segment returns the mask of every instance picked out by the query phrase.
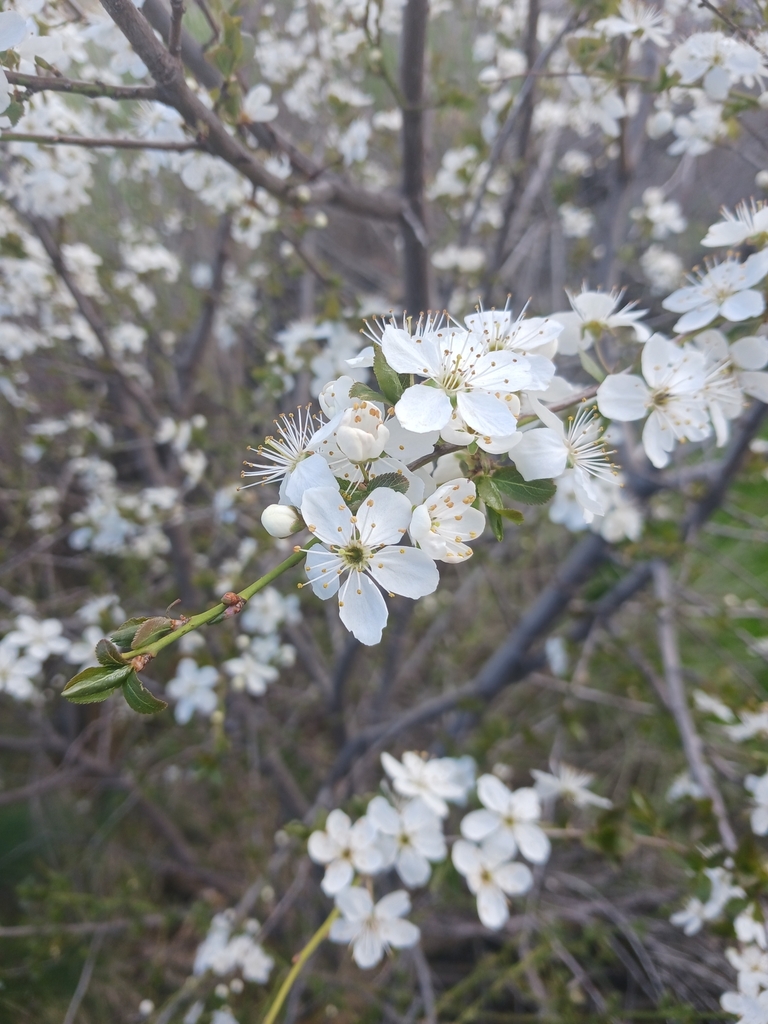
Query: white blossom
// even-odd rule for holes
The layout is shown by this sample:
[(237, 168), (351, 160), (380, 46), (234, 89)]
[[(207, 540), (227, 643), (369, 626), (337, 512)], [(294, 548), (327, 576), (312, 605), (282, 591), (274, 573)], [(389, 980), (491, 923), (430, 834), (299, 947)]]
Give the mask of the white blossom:
[(576, 807), (595, 806), (603, 808), (612, 808), (611, 801), (592, 792), (589, 788), (595, 778), (592, 774), (574, 768), (564, 763), (559, 763), (552, 766), (553, 770), (551, 774), (537, 769), (530, 769), (535, 782), (535, 789), (543, 802), (555, 798), (561, 798), (571, 801)]
[(635, 310), (636, 303), (632, 302), (618, 310), (624, 293), (613, 289), (610, 293), (589, 290), (584, 284), (581, 293), (568, 293), (572, 311), (554, 313), (552, 318), (565, 326), (558, 340), (558, 350), (564, 354), (574, 355), (581, 349), (587, 349), (606, 332), (612, 332), (619, 328), (631, 328), (637, 341), (644, 342), (650, 337), (651, 332), (646, 326), (639, 322), (648, 310)]
[(710, 247), (726, 247), (739, 246), (752, 239), (757, 239), (762, 236), (768, 236), (768, 204), (752, 200), (751, 207), (745, 201), (737, 205), (733, 214), (726, 208), (722, 208), (722, 219), (709, 227), (708, 231), (701, 244)]
[(335, 808), (328, 816), (324, 830), (316, 830), (309, 836), (308, 851), (311, 859), (317, 863), (326, 865), (326, 872), (321, 886), (327, 895), (333, 896), (350, 885), (356, 871), (366, 874), (376, 873), (383, 869), (386, 862), (383, 853), (376, 844), (377, 834), (376, 826), (369, 818), (363, 817), (353, 824), (345, 812)]
[(57, 619), (39, 620), (30, 615), (23, 614), (17, 617), (15, 624), (16, 628), (7, 634), (2, 642), (6, 645), (24, 651), (29, 658), (42, 663), (50, 656), (64, 654), (70, 649), (70, 642), (63, 634), (62, 623)]
[(485, 927), (495, 930), (502, 928), (509, 916), (507, 897), (522, 895), (529, 891), (533, 883), (533, 877), (530, 870), (526, 865), (509, 860), (509, 855), (499, 848), (489, 848), (461, 839), (455, 842), (452, 849), (452, 859), (455, 867), (465, 878), (470, 891), (476, 896), (478, 916)]
[(526, 859), (537, 864), (545, 863), (549, 857), (551, 849), (549, 839), (538, 824), (541, 814), (539, 795), (533, 788), (525, 787), (511, 792), (495, 775), (484, 774), (478, 779), (477, 792), (484, 809), (472, 811), (464, 817), (461, 823), (461, 833), (468, 840), (478, 843), (483, 842), (485, 849), (501, 850), (507, 859), (514, 857), (519, 850)]
[(399, 948), (410, 948), (418, 943), (420, 936), (419, 929), (410, 922), (403, 919), (411, 910), (410, 900), (405, 890), (398, 890), (385, 896), (374, 905), (373, 901), (367, 890), (359, 887), (353, 887), (336, 894), (336, 905), (343, 916), (332, 923), (329, 938), (334, 942), (351, 944), (353, 957), (359, 967), (366, 969), (376, 966), (390, 947)]
[(381, 796), (372, 798), (365, 814), (381, 835), (378, 845), (382, 848), (387, 865), (393, 865), (405, 886), (415, 888), (426, 884), (431, 874), (431, 863), (445, 860), (447, 850), (440, 817), (419, 797), (408, 801), (398, 808)]
[(477, 539), (485, 528), (485, 517), (482, 512), (471, 507), (476, 498), (475, 484), (465, 479), (454, 479), (438, 488), (424, 503), (413, 510), (409, 531), (412, 540), (433, 559), (449, 562), (457, 562), (472, 556), (472, 549), (465, 542)]
[(438, 758), (427, 760), (415, 752), (407, 751), (402, 755), (402, 762), (398, 762), (393, 756), (386, 752), (381, 754), (381, 763), (392, 782), (395, 792), (404, 797), (412, 798), (420, 797), (429, 808), (441, 818), (448, 816), (448, 801), (461, 805), (465, 803), (469, 790), (474, 787), (474, 762), (469, 758)]
[(750, 256), (743, 264), (731, 258), (712, 266), (698, 277), (690, 276), (692, 284), (673, 292), (662, 304), (665, 309), (684, 314), (673, 327), (677, 333), (686, 333), (704, 327), (719, 315), (732, 322), (738, 322), (761, 315), (765, 308), (765, 301), (762, 294), (752, 287), (763, 279), (768, 271), (768, 250)]
[(768, 773), (762, 776), (748, 775), (744, 781), (745, 788), (752, 794), (754, 805), (750, 815), (750, 822), (752, 830), (756, 835), (768, 835)]
[(193, 658), (185, 657), (180, 660), (177, 666), (175, 676), (167, 683), (166, 691), (169, 697), (176, 702), (175, 717), (178, 724), (187, 724), (196, 712), (208, 717), (215, 710), (217, 703), (217, 696), (214, 688), (219, 678), (218, 670), (213, 666), (199, 666)]

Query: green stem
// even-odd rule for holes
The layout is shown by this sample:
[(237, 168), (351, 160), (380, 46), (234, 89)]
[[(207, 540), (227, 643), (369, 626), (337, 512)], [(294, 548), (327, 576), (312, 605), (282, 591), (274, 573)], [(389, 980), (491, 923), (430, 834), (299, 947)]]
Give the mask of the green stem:
[[(184, 625), (159, 639), (140, 648), (126, 652), (123, 656), (126, 663), (139, 655), (148, 654), (153, 656), (166, 647), (174, 643), (183, 636), (202, 626), (214, 621), (223, 614), (227, 607), (222, 603), (190, 618)], [(304, 559), (306, 551), (302, 549), (296, 551), (274, 568), (239, 593), (238, 596), (246, 601), (271, 583), (282, 574), (299, 563)], [(313, 538), (307, 545), (307, 548), (319, 542)]]
[(297, 956), (290, 971), (281, 986), (272, 1004), (263, 1020), (262, 1024), (274, 1024), (283, 1004), (305, 964), (328, 934), (334, 921), (339, 915), (339, 908), (334, 908), (324, 922)]

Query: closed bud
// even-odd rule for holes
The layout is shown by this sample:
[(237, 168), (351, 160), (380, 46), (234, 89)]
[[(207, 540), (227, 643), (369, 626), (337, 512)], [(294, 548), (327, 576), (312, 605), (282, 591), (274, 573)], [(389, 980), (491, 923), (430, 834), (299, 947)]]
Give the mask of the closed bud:
[(261, 514), (261, 523), (269, 535), (276, 538), (284, 538), (298, 532), (305, 527), (297, 509), (289, 505), (271, 504)]

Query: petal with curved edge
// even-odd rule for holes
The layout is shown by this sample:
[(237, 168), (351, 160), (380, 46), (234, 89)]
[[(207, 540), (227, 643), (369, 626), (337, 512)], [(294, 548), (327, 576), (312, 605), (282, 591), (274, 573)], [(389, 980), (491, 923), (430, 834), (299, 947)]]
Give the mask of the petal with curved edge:
[(756, 398), (761, 402), (768, 403), (768, 373), (757, 371), (743, 371), (738, 374), (739, 381), (745, 393), (750, 396)]
[(482, 804), (490, 810), (502, 815), (506, 815), (510, 808), (512, 793), (496, 775), (484, 774), (477, 781), (477, 793)]
[(362, 541), (366, 546), (375, 548), (379, 546), (397, 544), (402, 538), (409, 525), (411, 514), (411, 504), (405, 495), (386, 487), (381, 487), (372, 491), (369, 496), (362, 504), (357, 513), (357, 526)]
[(380, 921), (379, 928), (382, 939), (391, 946), (395, 948), (410, 948), (417, 944), (421, 934), (419, 928), (411, 922), (402, 919)]
[(513, 460), (517, 469), (526, 481), (547, 478), (555, 478), (561, 475), (567, 466), (568, 451), (563, 438), (556, 430), (545, 427), (526, 431), (514, 449)]
[(643, 418), (646, 414), (647, 402), (650, 395), (648, 387), (642, 379), (634, 375), (617, 374), (608, 376), (600, 385), (597, 392), (597, 402), (600, 413), (607, 418), (619, 421), (629, 421)]
[(401, 889), (396, 890), (382, 898), (376, 905), (376, 916), (379, 918), (399, 918), (409, 913), (411, 908), (411, 902), (408, 893)]
[(27, 36), (29, 32), (26, 19), (13, 10), (0, 13), (0, 51), (4, 51), (13, 48)]
[(708, 302), (684, 314), (675, 324), (673, 330), (678, 333), (682, 334), (697, 330), (709, 324), (720, 312), (720, 308), (716, 302)]
[(422, 338), (413, 337), (403, 330), (388, 324), (383, 333), (381, 343), (382, 352), (389, 366), (398, 373), (405, 373), (431, 377), (439, 371), (440, 363), (439, 354), (435, 341), (428, 337)]
[(657, 468), (663, 468), (669, 463), (669, 453), (673, 449), (675, 441), (674, 433), (668, 423), (660, 417), (658, 413), (654, 411), (647, 420), (643, 430), (642, 441), (646, 454), (653, 465)]
[(366, 926), (353, 944), (353, 957), (358, 966), (363, 969), (368, 969), (378, 965), (384, 953), (384, 946), (377, 932)]
[(530, 890), (533, 882), (533, 877), (531, 871), (526, 865), (519, 863), (510, 863), (499, 866), (494, 872), (494, 879), (498, 886), (510, 896), (523, 894)]
[(484, 884), (477, 894), (477, 907), (479, 919), (484, 926), (490, 929), (497, 930), (503, 927), (509, 916), (509, 911), (506, 899), (501, 889), (494, 885)]
[(482, 861), (479, 849), (474, 843), (463, 840), (457, 840), (453, 845), (451, 853), (452, 862), (461, 875), (466, 876), (474, 872), (480, 871), (482, 867)]
[(329, 936), (331, 941), (339, 943), (349, 943), (353, 941), (360, 931), (360, 924), (356, 921), (345, 919), (336, 919), (332, 924)]
[(325, 488), (334, 489), (338, 492), (338, 487), (332, 471), (322, 455), (315, 453), (301, 460), (293, 471), (286, 477), (281, 486), (280, 493), (281, 502), (300, 507), (305, 493), (311, 488)]
[(388, 618), (388, 610), (381, 592), (372, 580), (364, 574), (356, 571), (351, 571), (347, 580), (339, 591), (339, 605), (341, 621), (360, 643), (369, 646), (379, 643), (383, 630)]
[(447, 424), (451, 417), (452, 407), (449, 397), (439, 389), (419, 384), (407, 389), (395, 406), (395, 412), (404, 429), (417, 433), (424, 433), (439, 430)]
[(425, 856), (411, 846), (406, 846), (400, 852), (397, 858), (396, 869), (403, 883), (410, 888), (416, 888), (425, 885), (431, 875), (431, 866)]
[(398, 835), (400, 828), (400, 816), (397, 810), (382, 796), (376, 796), (370, 802), (366, 812), (366, 816), (380, 832), (390, 835)]
[(765, 301), (761, 293), (754, 290), (745, 290), (727, 298), (720, 307), (720, 314), (731, 322), (738, 322), (761, 315), (765, 309)]
[(485, 391), (474, 390), (467, 392), (460, 392), (457, 396), (457, 407), (459, 413), (467, 425), (481, 434), (496, 437), (508, 436), (516, 432), (517, 422), (507, 402)]
[(326, 895), (333, 896), (345, 889), (351, 883), (354, 873), (352, 866), (348, 860), (339, 859), (330, 863), (327, 868), (321, 884), (321, 888)]
[(522, 823), (514, 826), (514, 834), (522, 854), (529, 861), (536, 864), (543, 864), (548, 860), (551, 852), (551, 846), (548, 838), (541, 828), (531, 823)]
[(324, 487), (308, 489), (304, 494), (301, 504), (302, 517), (311, 533), (316, 536), (324, 543), (330, 545), (344, 545), (350, 542), (353, 531), (352, 514), (344, 502), (337, 488)]
[(327, 600), (338, 592), (340, 577), (339, 570), (343, 568), (344, 563), (338, 556), (333, 554), (323, 547), (309, 549), (305, 562), (305, 569), (313, 591), (320, 599)]
[(461, 834), (468, 840), (475, 842), (481, 842), (485, 839), (499, 827), (500, 821), (499, 815), (484, 808), (469, 812), (462, 820), (460, 826)]
[(439, 572), (433, 560), (427, 552), (416, 548), (389, 546), (375, 553), (369, 566), (369, 570), (374, 579), (388, 592), (415, 599), (421, 598), (435, 591), (439, 582)]
[(373, 901), (367, 890), (359, 886), (355, 886), (340, 892), (336, 895), (335, 902), (344, 917), (350, 920), (362, 922), (369, 917), (373, 908)]
[(733, 361), (740, 369), (752, 371), (762, 370), (768, 363), (768, 338), (761, 336), (752, 336), (739, 339), (730, 346), (730, 354)]
[(315, 863), (324, 864), (328, 864), (338, 856), (341, 851), (338, 843), (324, 831), (316, 831), (310, 834), (308, 842), (308, 852), (310, 857)]

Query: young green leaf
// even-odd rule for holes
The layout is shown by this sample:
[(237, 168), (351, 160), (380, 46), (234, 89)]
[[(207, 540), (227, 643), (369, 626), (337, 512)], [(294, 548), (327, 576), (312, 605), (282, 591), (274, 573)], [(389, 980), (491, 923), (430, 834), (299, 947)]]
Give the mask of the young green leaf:
[(405, 389), (405, 385), (399, 374), (390, 367), (385, 359), (380, 345), (374, 345), (374, 373), (380, 389), (387, 402), (393, 405), (399, 400)]
[(131, 643), (131, 648), (134, 650), (151, 643), (172, 631), (172, 622), (167, 616), (155, 616), (146, 619), (138, 628)]
[(500, 512), (504, 507), (504, 503), (502, 495), (491, 476), (477, 476), (474, 481), (479, 498), (484, 502), (487, 507)]
[(129, 650), (137, 631), (141, 624), (148, 620), (145, 615), (144, 617), (135, 617), (127, 620), (113, 631), (110, 635), (111, 641), (123, 652)]
[(392, 472), (374, 477), (369, 483), (367, 489), (367, 494), (376, 489), (383, 487), (394, 490), (399, 493), (406, 493), (409, 486), (409, 481), (402, 473)]
[(141, 714), (155, 714), (161, 712), (168, 706), (167, 702), (157, 698), (148, 690), (144, 687), (135, 672), (131, 671), (128, 677), (123, 684), (122, 691), (126, 701), (133, 710)]
[(549, 479), (526, 481), (514, 467), (504, 467), (494, 472), (493, 481), (496, 487), (510, 498), (523, 504), (534, 505), (541, 505), (546, 503), (556, 494), (556, 485)]
[(111, 642), (107, 639), (102, 639), (97, 643), (95, 651), (97, 659), (102, 666), (109, 667), (124, 667), (125, 663), (118, 648)]
[(487, 519), (490, 527), (497, 541), (502, 542), (504, 535), (504, 524), (502, 516), (499, 512), (489, 505), (486, 505), (486, 511)]
[(99, 702), (104, 700), (119, 688), (132, 671), (131, 665), (124, 665), (120, 667), (109, 668), (105, 666), (95, 667), (85, 669), (70, 680), (63, 689), (62, 694), (69, 701), (76, 704), (82, 704)]
[(384, 395), (361, 382), (357, 382), (349, 389), (349, 396), (353, 398), (387, 404), (387, 400)]

